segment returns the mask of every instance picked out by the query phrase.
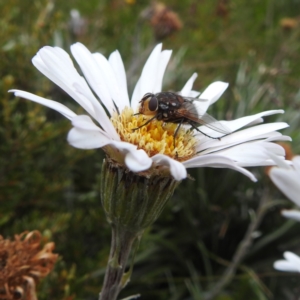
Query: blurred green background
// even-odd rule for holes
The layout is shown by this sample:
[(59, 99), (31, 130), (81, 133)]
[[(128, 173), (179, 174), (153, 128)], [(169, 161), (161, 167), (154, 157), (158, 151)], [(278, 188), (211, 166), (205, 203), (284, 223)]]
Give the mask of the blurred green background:
[[(38, 299), (97, 299), (102, 283), (110, 245), (110, 230), (101, 207), (99, 196), (99, 174), (104, 153), (100, 150), (86, 151), (71, 148), (65, 140), (71, 124), (57, 113), (26, 100), (15, 98), (6, 91), (12, 88), (24, 90), (64, 103), (77, 112), (82, 111), (67, 95), (36, 70), (30, 60), (43, 45), (57, 45), (69, 52), (69, 46), (76, 41), (82, 42), (93, 52), (99, 51), (107, 56), (116, 48), (120, 51), (128, 74), (129, 88), (131, 92), (149, 53), (157, 41), (163, 41), (164, 49), (174, 49), (164, 82), (164, 89), (180, 90), (193, 72), (199, 73), (194, 88), (201, 91), (210, 83), (216, 80), (229, 81), (230, 87), (209, 113), (219, 119), (232, 119), (266, 110), (284, 108), (285, 115), (269, 117), (266, 121), (286, 121), (291, 127), (282, 132), (294, 138), (288, 150), (300, 154), (300, 80), (300, 0), (255, 0), (246, 2), (241, 0), (167, 0), (163, 3), (179, 17), (183, 28), (169, 35), (163, 33), (168, 24), (154, 23), (155, 5), (147, 1), (129, 0), (91, 1), (0, 0), (0, 9), (0, 234), (6, 237), (28, 230), (40, 230), (45, 238), (54, 241), (60, 258), (54, 270), (38, 287)], [(159, 220), (143, 235), (130, 284), (121, 292), (120, 299), (141, 292), (141, 299), (203, 299), (206, 292), (211, 290), (220, 279), (244, 236), (259, 204), (264, 199), (269, 207), (255, 236), (254, 242), (234, 277), (215, 299), (296, 299), (300, 294), (299, 277), (294, 274), (276, 272), (272, 266), (274, 261), (281, 258), (284, 250), (300, 253), (299, 224), (283, 219), (279, 210), (293, 206), (270, 182), (264, 168), (251, 169), (259, 180), (256, 184), (234, 171), (218, 169), (197, 169), (188, 171), (195, 180), (186, 180), (180, 185)], [(71, 19), (70, 12), (76, 8), (82, 16), (79, 20)]]

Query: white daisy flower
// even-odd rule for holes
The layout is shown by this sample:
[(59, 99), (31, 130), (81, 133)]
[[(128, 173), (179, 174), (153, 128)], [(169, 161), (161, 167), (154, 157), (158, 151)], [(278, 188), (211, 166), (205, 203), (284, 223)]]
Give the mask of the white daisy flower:
[(274, 183), (281, 191), (284, 194), (300, 208), (300, 156), (295, 156), (292, 160), (292, 164), (290, 165), (282, 161), (278, 163), (279, 168), (275, 167), (271, 169), (269, 175), (271, 179)]
[[(284, 112), (280, 110), (272, 110), (230, 121), (219, 121), (222, 125), (230, 130), (231, 134), (224, 137), (214, 130), (204, 126), (198, 127), (206, 136), (185, 126), (181, 126), (174, 140), (174, 134), (178, 125), (155, 120), (144, 126), (146, 116), (133, 114), (138, 113), (139, 102), (146, 93), (158, 93), (162, 91), (163, 76), (171, 55), (171, 50), (162, 50), (162, 44), (156, 46), (149, 57), (134, 90), (130, 102), (128, 93), (125, 69), (120, 55), (118, 51), (113, 52), (107, 60), (101, 53), (91, 53), (83, 44), (77, 43), (71, 46), (71, 51), (84, 76), (81, 76), (75, 68), (70, 56), (61, 48), (48, 46), (41, 49), (32, 61), (36, 68), (66, 92), (80, 105), (84, 108), (88, 115), (78, 115), (62, 104), (21, 90), (10, 90), (17, 96), (22, 97), (49, 107), (59, 112), (72, 121), (73, 126), (68, 135), (68, 142), (76, 148), (85, 149), (103, 148), (109, 157), (118, 162), (127, 166), (130, 171), (137, 172), (156, 169), (168, 172), (177, 180), (181, 180), (187, 177), (186, 168), (203, 167), (228, 168), (241, 172), (252, 180), (256, 180), (255, 176), (243, 167), (274, 165), (274, 160), (270, 158), (267, 152), (273, 153), (278, 159), (283, 160), (285, 154), (282, 147), (271, 142), (276, 141), (285, 141), (291, 139), (276, 131), (288, 127), (286, 123), (281, 122), (256, 125), (263, 121), (262, 117)], [(210, 106), (218, 100), (227, 87), (228, 83), (220, 82), (214, 82), (201, 94), (201, 98), (206, 100), (195, 103), (197, 110), (204, 114)], [(199, 94), (191, 89), (198, 74), (194, 74), (178, 94), (187, 97), (194, 97)], [(223, 138), (213, 139), (207, 136)], [(140, 126), (139, 130), (132, 130)]]
[[(292, 164), (288, 164), (287, 162), (281, 160), (279, 161), (273, 154), (269, 154), (276, 163), (277, 161), (278, 167), (274, 167), (270, 170), (269, 175), (274, 184), (278, 187), (281, 191), (285, 195), (298, 206), (300, 207), (300, 156), (295, 156), (292, 160)], [(300, 272), (300, 257), (292, 252), (284, 252), (284, 256), (286, 260), (275, 261), (274, 268), (280, 271), (295, 272)], [(300, 211), (296, 210), (282, 210), (281, 213), (284, 217), (300, 222)]]
[[(274, 184), (280, 189), (283, 194), (284, 194), (300, 208), (300, 156), (295, 156), (292, 160), (292, 164), (288, 164), (283, 161), (277, 161), (279, 167), (273, 167), (270, 171), (269, 175)], [(282, 216), (286, 217), (286, 218), (295, 220), (300, 222), (300, 211), (296, 210), (285, 210), (287, 209), (281, 211)], [(271, 156), (275, 161), (278, 159), (271, 154)]]
[(297, 255), (291, 252), (287, 252), (289, 251), (285, 252), (284, 251), (284, 256), (285, 260), (279, 260), (274, 262), (274, 267), (276, 270), (290, 272), (296, 272), (300, 273), (300, 257)]

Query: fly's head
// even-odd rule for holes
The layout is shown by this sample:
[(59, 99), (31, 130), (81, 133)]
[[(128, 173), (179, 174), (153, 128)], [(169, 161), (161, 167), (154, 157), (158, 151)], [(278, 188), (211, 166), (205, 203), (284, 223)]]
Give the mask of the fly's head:
[(140, 104), (139, 113), (144, 115), (153, 116), (157, 114), (157, 111), (159, 107), (159, 103), (157, 98), (155, 94), (149, 93), (145, 95), (140, 102)]

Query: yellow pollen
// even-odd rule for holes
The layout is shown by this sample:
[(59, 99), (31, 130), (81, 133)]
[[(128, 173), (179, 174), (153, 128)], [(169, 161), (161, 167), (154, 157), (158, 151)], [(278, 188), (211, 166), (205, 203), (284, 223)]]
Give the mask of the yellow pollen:
[[(128, 142), (135, 145), (140, 149), (142, 149), (151, 157), (157, 154), (164, 154), (179, 161), (184, 161), (194, 156), (196, 152), (197, 139), (193, 135), (191, 131), (181, 127), (178, 131), (175, 138), (175, 148), (174, 145), (174, 134), (179, 124), (168, 123), (154, 119), (149, 123), (144, 126), (143, 125), (150, 119), (143, 115), (138, 115), (134, 116), (134, 111), (130, 108), (126, 107), (120, 115), (116, 113), (112, 116), (111, 120), (122, 141)], [(140, 126), (143, 126), (136, 130), (132, 130)]]

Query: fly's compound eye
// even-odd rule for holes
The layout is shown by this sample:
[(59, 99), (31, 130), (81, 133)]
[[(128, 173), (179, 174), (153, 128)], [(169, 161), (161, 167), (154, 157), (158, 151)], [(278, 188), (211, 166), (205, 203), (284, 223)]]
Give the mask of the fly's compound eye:
[(145, 95), (140, 102), (141, 104), (139, 109), (139, 113), (144, 115), (153, 116), (155, 115), (158, 109), (158, 100), (156, 96), (153, 94), (149, 93)]
[(149, 101), (148, 103), (148, 107), (151, 112), (153, 112), (157, 110), (158, 108), (158, 101), (156, 97), (154, 96), (152, 96)]

